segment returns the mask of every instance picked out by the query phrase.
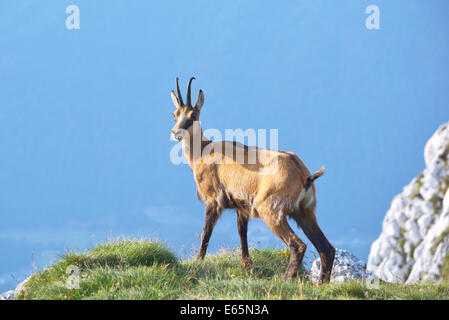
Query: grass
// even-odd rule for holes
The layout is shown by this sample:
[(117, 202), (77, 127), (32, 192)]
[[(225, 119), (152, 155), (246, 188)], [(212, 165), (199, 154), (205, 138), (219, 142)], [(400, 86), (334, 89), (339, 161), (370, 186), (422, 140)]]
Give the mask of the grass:
[[(289, 258), (288, 251), (251, 249), (251, 254), (254, 264), (251, 268), (240, 266), (240, 254), (238, 249), (207, 256), (203, 261), (189, 260), (180, 261), (163, 243), (141, 240), (115, 240), (100, 245), (86, 253), (66, 253), (52, 266), (32, 276), (18, 299), (238, 299), (422, 299), (449, 299), (449, 286), (442, 284), (402, 285), (382, 283), (375, 287), (368, 286), (363, 282), (350, 281), (342, 284), (332, 284), (317, 286), (306, 279), (306, 273), (302, 269), (297, 280), (285, 281), (283, 277)], [(71, 289), (67, 287), (67, 281), (72, 275), (66, 273), (68, 266), (76, 266), (79, 271), (79, 289)]]
[(420, 190), (423, 184), (422, 179), (424, 176), (424, 174), (422, 173), (420, 173), (417, 178), (417, 181), (416, 186), (412, 193), (411, 198), (412, 199), (414, 199), (419, 196), (421, 197), (420, 192)]
[(442, 280), (447, 283), (449, 283), (449, 252), (445, 257), (443, 261), (443, 266), (441, 272)]
[(433, 254), (435, 254), (436, 250), (441, 242), (448, 236), (449, 236), (449, 227), (447, 227), (434, 241), (434, 243), (432, 245), (431, 249), (430, 249)]

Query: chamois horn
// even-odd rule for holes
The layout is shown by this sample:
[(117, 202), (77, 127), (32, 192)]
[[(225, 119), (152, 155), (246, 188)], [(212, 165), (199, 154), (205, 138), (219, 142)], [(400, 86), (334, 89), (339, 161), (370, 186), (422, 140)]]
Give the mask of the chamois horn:
[(195, 77), (191, 77), (188, 84), (187, 93), (187, 106), (192, 107), (191, 100), (191, 84), (192, 80), (195, 80)]
[(183, 103), (181, 92), (179, 86), (179, 79), (180, 78), (176, 77), (176, 83), (178, 98), (180, 106), (184, 105), (184, 101)]

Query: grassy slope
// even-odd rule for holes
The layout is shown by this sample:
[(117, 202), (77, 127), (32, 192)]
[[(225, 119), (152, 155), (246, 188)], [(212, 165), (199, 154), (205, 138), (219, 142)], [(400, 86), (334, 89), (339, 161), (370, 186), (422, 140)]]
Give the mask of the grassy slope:
[[(251, 253), (254, 261), (254, 266), (250, 268), (241, 268), (239, 252), (225, 252), (215, 255), (210, 255), (202, 262), (190, 260), (181, 261), (161, 243), (139, 240), (120, 240), (102, 244), (85, 254), (67, 253), (55, 264), (49, 268), (34, 275), (27, 284), (27, 289), (18, 299), (449, 299), (449, 287), (443, 284), (405, 285), (382, 284), (377, 288), (367, 288), (364, 283), (352, 281), (341, 284), (330, 284), (319, 287), (304, 279), (304, 275), (293, 281), (283, 281), (283, 274), (288, 263), (289, 256), (287, 251), (264, 250), (252, 249)], [(80, 270), (80, 289), (68, 289), (65, 284), (68, 277), (66, 270), (69, 265), (76, 265)]]

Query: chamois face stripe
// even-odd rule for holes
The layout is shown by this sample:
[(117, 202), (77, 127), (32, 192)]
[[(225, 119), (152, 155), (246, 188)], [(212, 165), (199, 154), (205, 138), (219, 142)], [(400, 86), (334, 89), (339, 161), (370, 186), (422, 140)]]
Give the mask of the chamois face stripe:
[(190, 118), (185, 118), (187, 119), (183, 119), (183, 122), (182, 120), (179, 126), (182, 129), (187, 130), (193, 125), (194, 119)]

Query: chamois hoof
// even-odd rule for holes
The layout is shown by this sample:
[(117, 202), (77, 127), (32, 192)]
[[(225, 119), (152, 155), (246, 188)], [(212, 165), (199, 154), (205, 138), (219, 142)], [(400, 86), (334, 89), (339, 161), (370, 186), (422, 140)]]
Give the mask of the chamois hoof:
[(327, 272), (323, 274), (320, 274), (320, 279), (318, 284), (321, 285), (326, 284), (330, 282), (331, 275), (330, 272)]
[(286, 280), (292, 280), (296, 278), (298, 274), (298, 269), (293, 267), (288, 267), (285, 273), (284, 278)]
[(196, 258), (197, 261), (203, 261), (205, 256), (205, 254), (199, 253)]
[(295, 263), (291, 264), (291, 262), (287, 267), (286, 271), (284, 276), (285, 280), (291, 280), (297, 278), (299, 274), (299, 265)]
[(242, 258), (241, 263), (242, 266), (245, 267), (249, 267), (253, 266), (253, 262), (251, 258), (249, 257), (247, 258)]

